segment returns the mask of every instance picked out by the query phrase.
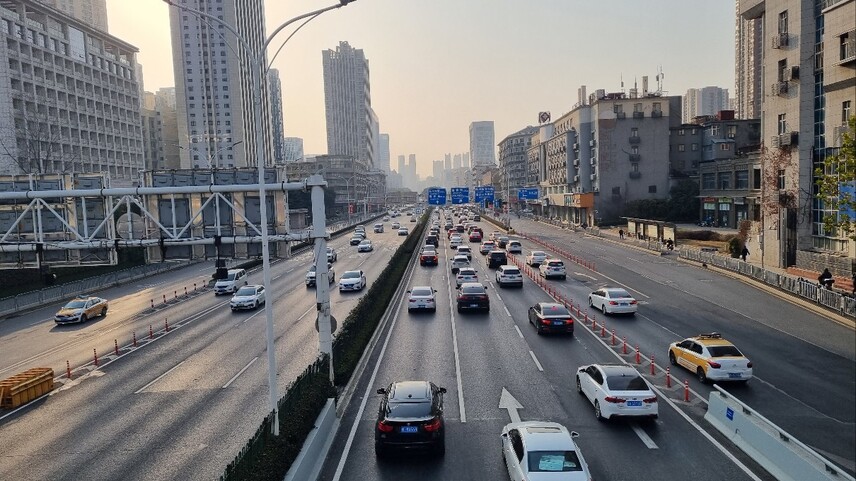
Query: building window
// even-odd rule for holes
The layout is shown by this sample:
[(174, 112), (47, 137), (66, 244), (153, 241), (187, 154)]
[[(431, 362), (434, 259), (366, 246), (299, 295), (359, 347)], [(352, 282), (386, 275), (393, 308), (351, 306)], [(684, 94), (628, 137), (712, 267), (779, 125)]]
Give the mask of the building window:
[(842, 102), (842, 125), (847, 125), (849, 119), (852, 114), (852, 103), (851, 99), (846, 101)]
[(631, 153), (634, 154), (639, 154), (639, 147), (637, 146), (632, 146), (631, 149)]
[(614, 113), (623, 113), (623, 105), (621, 104), (614, 104)]
[(720, 150), (723, 151), (729, 151), (730, 149), (730, 144), (726, 143), (721, 143), (720, 146)]
[(749, 189), (749, 170), (740, 170), (735, 172), (735, 189)]
[(678, 131), (678, 135), (683, 136), (685, 135), (685, 130), (683, 129), (679, 129)]
[(691, 130), (691, 135), (695, 135), (697, 134), (697, 130), (698, 129), (694, 128), (692, 129)]
[(631, 137), (635, 137), (633, 138), (639, 137), (638, 132), (638, 128), (632, 128), (631, 131)]
[(692, 143), (691, 146), (691, 151), (698, 151), (698, 143)]
[(778, 61), (777, 66), (777, 72), (778, 82), (786, 82), (788, 79), (789, 71), (788, 73), (787, 59), (783, 59)]
[(778, 134), (781, 135), (787, 132), (787, 123), (786, 114), (783, 113), (778, 115), (777, 128)]
[(702, 189), (707, 190), (712, 190), (716, 188), (716, 181), (714, 173), (703, 173), (702, 176)]
[(643, 107), (642, 103), (638, 103), (634, 104), (634, 112), (643, 112)]
[(778, 34), (788, 34), (788, 11), (786, 10), (780, 13), (778, 17)]
[(736, 138), (737, 126), (735, 125), (728, 125), (726, 128), (726, 137), (732, 139)]
[(731, 172), (719, 172), (717, 175), (717, 184), (719, 189), (722, 190), (729, 189), (731, 182)]
[(781, 190), (785, 188), (785, 171), (784, 169), (780, 169), (779, 171), (778, 169), (777, 180), (777, 188)]
[(620, 196), (620, 193), (621, 187), (619, 186), (612, 188), (612, 194)]
[(683, 144), (678, 144), (678, 151), (680, 152), (684, 152), (685, 150), (685, 145)]
[(752, 188), (757, 190), (761, 188), (761, 169), (759, 168), (754, 168), (753, 171), (753, 184)]
[(844, 60), (853, 57), (856, 53), (856, 41), (853, 37), (856, 33), (852, 32), (848, 32), (840, 36), (840, 60)]

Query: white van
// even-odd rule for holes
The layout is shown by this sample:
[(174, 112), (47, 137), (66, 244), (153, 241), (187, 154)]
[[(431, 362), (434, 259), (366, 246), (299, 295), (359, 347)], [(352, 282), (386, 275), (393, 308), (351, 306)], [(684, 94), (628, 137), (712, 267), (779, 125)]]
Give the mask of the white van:
[(219, 280), (215, 283), (214, 290), (215, 295), (226, 294), (234, 294), (241, 287), (248, 285), (247, 276), (248, 278), (247, 272), (243, 269), (229, 269), (226, 278)]
[(374, 232), (377, 233), (383, 233), (384, 231), (384, 224), (382, 223), (378, 223), (374, 224)]

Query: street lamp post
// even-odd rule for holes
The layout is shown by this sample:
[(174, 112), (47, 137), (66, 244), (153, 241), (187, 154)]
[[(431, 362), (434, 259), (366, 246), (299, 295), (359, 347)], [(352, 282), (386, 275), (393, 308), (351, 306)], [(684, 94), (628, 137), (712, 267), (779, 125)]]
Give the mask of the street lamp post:
[[(252, 87), (255, 156), (259, 188), (263, 269), (264, 289), (269, 292), (270, 280), (270, 264), (265, 180), (264, 171), (264, 134), (262, 130), (261, 100), (261, 82), (268, 69), (264, 61), (267, 48), (273, 39), (285, 28), (295, 22), (308, 17), (314, 17), (331, 10), (340, 8), (355, 0), (339, 0), (339, 3), (299, 15), (283, 23), (271, 33), (257, 50), (253, 49), (248, 41), (237, 32), (233, 26), (213, 15), (180, 4), (173, 0), (162, 0), (169, 5), (219, 24), (234, 35), (250, 60), (249, 70), (252, 77)], [(278, 398), (276, 379), (277, 374), (275, 353), (272, 310), (265, 306), (269, 393), (270, 406), (275, 415), (272, 430), (274, 435), (279, 435)], [(331, 379), (333, 374), (332, 346), (329, 317), (329, 292), (325, 289), (318, 289), (316, 296), (319, 314), (319, 347), (322, 352), (328, 355)], [(316, 253), (326, 254), (326, 227), (324, 219), (316, 219), (313, 223), (313, 237), (316, 241)], [(326, 286), (328, 274), (326, 262), (316, 262), (316, 275), (318, 283)], [(312, 188), (313, 211), (315, 201), (319, 200), (318, 189)], [(320, 197), (323, 214), (323, 193)]]

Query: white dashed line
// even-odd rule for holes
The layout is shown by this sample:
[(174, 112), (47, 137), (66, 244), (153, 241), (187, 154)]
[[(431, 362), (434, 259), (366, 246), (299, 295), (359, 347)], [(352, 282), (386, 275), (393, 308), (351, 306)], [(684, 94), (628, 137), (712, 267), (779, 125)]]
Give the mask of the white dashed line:
[(161, 375), (156, 378), (138, 390), (133, 393), (137, 395), (166, 376), (174, 370), (181, 366), (185, 361), (181, 361), (181, 362)]
[(510, 318), (511, 316), (510, 312), (507, 307), (508, 306), (503, 306), (504, 309), (506, 313)]
[(658, 447), (654, 441), (648, 436), (646, 432), (642, 429), (637, 424), (633, 423), (631, 426), (633, 430), (642, 441), (648, 449), (658, 449)]
[(516, 324), (515, 326), (514, 324), (514, 328), (517, 332), (518, 336), (522, 339), (524, 337), (522, 333)]
[(223, 384), (222, 389), (226, 389), (227, 388), (242, 374), (254, 363), (258, 360), (258, 356), (254, 357), (249, 363), (234, 376), (224, 385)]
[(529, 353), (539, 371), (543, 372), (544, 370), (541, 364), (540, 363), (532, 350), (529, 350)]

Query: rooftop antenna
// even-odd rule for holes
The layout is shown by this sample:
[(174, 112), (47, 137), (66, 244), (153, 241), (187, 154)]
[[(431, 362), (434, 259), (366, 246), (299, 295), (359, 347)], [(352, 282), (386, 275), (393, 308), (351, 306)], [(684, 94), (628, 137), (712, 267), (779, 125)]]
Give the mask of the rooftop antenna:
[(623, 78), (623, 74), (620, 74), (620, 85), (621, 91), (623, 94), (624, 90), (624, 85)]

